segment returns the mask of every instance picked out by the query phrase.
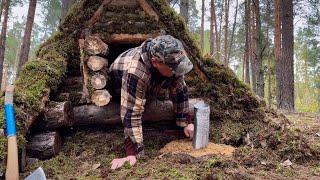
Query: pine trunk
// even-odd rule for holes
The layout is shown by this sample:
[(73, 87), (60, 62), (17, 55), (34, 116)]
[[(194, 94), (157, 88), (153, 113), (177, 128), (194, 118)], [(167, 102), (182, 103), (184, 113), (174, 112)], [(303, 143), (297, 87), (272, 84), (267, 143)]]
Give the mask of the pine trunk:
[(236, 22), (237, 18), (238, 8), (238, 0), (236, 0), (236, 9), (234, 17), (234, 21), (233, 25), (231, 38), (230, 43), (228, 54), (228, 61), (229, 63), (232, 48), (235, 31), (236, 27), (237, 20)]
[(255, 18), (256, 26), (255, 30), (256, 38), (255, 44), (256, 42), (256, 73), (257, 71), (256, 78), (256, 91), (257, 95), (263, 98), (264, 96), (264, 78), (263, 59), (263, 55), (262, 44), (263, 34), (261, 28), (260, 9), (259, 4), (259, 0), (254, 0)]
[(224, 34), (224, 62), (227, 67), (229, 63), (228, 60), (228, 56), (227, 58), (228, 54), (228, 32), (229, 16), (229, 1), (231, 0), (225, 0), (225, 19)]
[(214, 49), (215, 37), (214, 32), (215, 34), (214, 27), (216, 26), (215, 23), (215, 13), (214, 4), (214, 0), (211, 0), (210, 11), (211, 16), (210, 19), (210, 55), (213, 55), (215, 50)]
[(200, 43), (202, 55), (204, 52), (204, 22), (205, 6), (205, 0), (202, 0), (202, 8), (201, 23), (201, 36)]
[(221, 44), (222, 30), (223, 14), (224, 4), (224, 0), (222, 0), (221, 4), (222, 4), (220, 16), (219, 19), (220, 19), (219, 23), (220, 21), (219, 26), (219, 44), (217, 48), (218, 56), (218, 60), (222, 61), (221, 56)]
[(277, 65), (278, 69), (277, 74), (278, 79), (279, 79), (277, 87), (277, 100), (278, 108), (289, 111), (294, 111), (294, 74), (293, 47), (294, 43), (293, 24), (293, 4), (292, 0), (283, 0), (282, 9), (282, 19), (281, 17), (282, 25), (282, 55), (280, 60)]
[(267, 49), (268, 67), (268, 105), (270, 109), (271, 107), (272, 101), (271, 78), (271, 68), (272, 70), (271, 63), (272, 59), (270, 49), (270, 44), (271, 44), (269, 40), (269, 33), (271, 22), (270, 14), (271, 14), (270, 4), (270, 0), (267, 0), (267, 8), (266, 12), (267, 30), (267, 36), (266, 41), (267, 39)]
[(216, 16), (216, 11), (215, 0), (212, 0), (213, 3), (212, 4), (213, 15), (214, 27), (215, 31), (216, 51), (213, 53), (216, 54), (220, 51), (220, 40), (217, 23)]
[(27, 17), (27, 21), (25, 29), (25, 31), (21, 48), (19, 58), (19, 65), (17, 73), (19, 70), (28, 60), (29, 53), (30, 47), (31, 37), (32, 29), (34, 21), (35, 13), (36, 8), (37, 0), (30, 0), (29, 5), (28, 13)]
[(257, 72), (256, 68), (257, 60), (256, 42), (257, 35), (256, 32), (255, 15), (254, 11), (254, 7), (252, 3), (250, 3), (250, 20), (251, 28), (250, 26), (251, 31), (249, 34), (251, 35), (250, 42), (250, 46), (251, 46), (250, 50), (251, 50), (250, 54), (251, 56), (250, 60), (251, 70), (251, 80), (252, 88), (255, 93), (257, 93), (256, 85), (256, 81), (257, 77), (256, 76)]
[(185, 20), (186, 24), (188, 24), (188, 12), (189, 4), (189, 0), (181, 0), (180, 3), (180, 14)]
[(3, 0), (1, 1), (0, 10), (0, 22), (1, 20), (3, 11), (4, 5), (5, 0)]
[(250, 84), (250, 77), (249, 66), (250, 58), (249, 54), (250, 50), (249, 40), (250, 36), (250, 19), (249, 15), (250, 7), (250, 0), (246, 0), (245, 3), (245, 33), (246, 39), (245, 44), (244, 61), (244, 81), (248, 84)]
[(3, 69), (4, 57), (5, 53), (6, 39), (7, 28), (8, 18), (10, 2), (10, 0), (3, 0), (4, 2), (4, 12), (3, 10), (4, 17), (2, 25), (1, 33), (0, 38), (1, 38), (0, 41), (0, 82), (2, 82)]

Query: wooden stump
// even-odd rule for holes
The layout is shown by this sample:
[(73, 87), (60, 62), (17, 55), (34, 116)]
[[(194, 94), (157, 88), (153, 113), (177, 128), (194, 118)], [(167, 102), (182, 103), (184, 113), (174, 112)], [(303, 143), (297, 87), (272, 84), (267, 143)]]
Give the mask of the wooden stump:
[(102, 69), (107, 67), (108, 66), (108, 62), (107, 59), (97, 56), (90, 56), (88, 60), (87, 64), (90, 70), (91, 69), (93, 71), (97, 71), (102, 70)]
[(107, 90), (96, 90), (92, 95), (91, 99), (93, 103), (95, 103), (98, 107), (107, 105), (110, 101), (112, 96), (111, 96)]
[(62, 139), (59, 132), (48, 132), (46, 133), (38, 134), (32, 137), (30, 141), (26, 144), (26, 149), (28, 156), (37, 158), (42, 159), (47, 159), (57, 155), (60, 152), (62, 144)]

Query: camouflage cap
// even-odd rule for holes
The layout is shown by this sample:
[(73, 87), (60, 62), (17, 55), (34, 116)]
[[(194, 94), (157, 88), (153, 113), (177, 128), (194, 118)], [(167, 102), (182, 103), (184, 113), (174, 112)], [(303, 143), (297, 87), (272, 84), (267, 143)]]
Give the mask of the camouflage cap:
[(182, 44), (179, 40), (175, 38), (170, 35), (164, 35), (154, 38), (150, 43), (150, 51), (151, 55), (156, 57), (162, 62), (169, 66), (172, 70), (174, 74), (180, 76), (185, 74), (192, 70), (193, 66), (192, 62), (190, 60), (187, 56)]

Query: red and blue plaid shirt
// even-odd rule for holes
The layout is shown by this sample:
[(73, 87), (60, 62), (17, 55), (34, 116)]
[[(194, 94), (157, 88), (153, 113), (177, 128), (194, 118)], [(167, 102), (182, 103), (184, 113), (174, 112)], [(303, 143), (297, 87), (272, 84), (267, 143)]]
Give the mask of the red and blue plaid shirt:
[(120, 115), (124, 126), (125, 142), (125, 147), (127, 155), (139, 155), (143, 154), (143, 144), (142, 121), (141, 119), (145, 109), (145, 105), (147, 100), (150, 95), (156, 93), (159, 88), (168, 89), (170, 97), (173, 103), (176, 116), (176, 123), (178, 126), (185, 127), (189, 122), (189, 115), (188, 90), (183, 76), (167, 78), (160, 75), (152, 65), (148, 53), (148, 45), (150, 39), (144, 42), (141, 46), (130, 49), (120, 55), (119, 56), (110, 67), (110, 74), (121, 86), (121, 110)]

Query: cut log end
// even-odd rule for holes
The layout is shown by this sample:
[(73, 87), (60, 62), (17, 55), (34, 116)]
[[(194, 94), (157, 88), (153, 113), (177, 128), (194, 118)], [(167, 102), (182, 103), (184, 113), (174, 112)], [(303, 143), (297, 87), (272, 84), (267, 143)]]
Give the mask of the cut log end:
[(96, 90), (92, 95), (91, 99), (94, 104), (100, 107), (109, 104), (110, 101), (112, 97), (107, 90)]
[(104, 58), (97, 56), (90, 56), (88, 60), (87, 64), (90, 70), (91, 69), (93, 71), (98, 71), (108, 66), (108, 61)]
[(62, 144), (62, 139), (59, 132), (50, 132), (46, 133), (38, 134), (32, 137), (30, 141), (26, 144), (26, 149), (28, 156), (37, 158), (42, 159), (47, 159), (55, 156), (60, 152)]
[(107, 55), (109, 50), (108, 47), (108, 45), (103, 42), (99, 37), (95, 36), (87, 36), (84, 42), (84, 49), (88, 54), (92, 55), (96, 55), (100, 54), (103, 55)]
[(91, 79), (91, 84), (93, 87), (94, 88), (100, 90), (98, 89), (102, 89), (106, 86), (107, 80), (107, 78), (103, 75), (98, 73), (94, 75), (93, 75)]
[(44, 119), (37, 124), (36, 126), (40, 128), (51, 129), (53, 129), (63, 127), (68, 127), (73, 125), (74, 121), (74, 117), (73, 108), (70, 101), (60, 102), (53, 102), (53, 101), (49, 103), (49, 105), (45, 108), (44, 115)]

